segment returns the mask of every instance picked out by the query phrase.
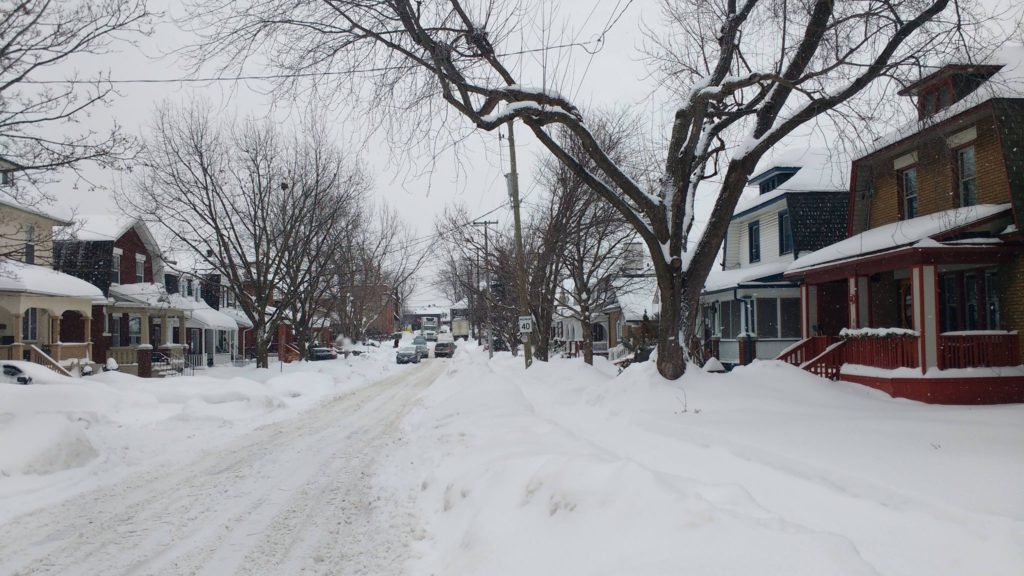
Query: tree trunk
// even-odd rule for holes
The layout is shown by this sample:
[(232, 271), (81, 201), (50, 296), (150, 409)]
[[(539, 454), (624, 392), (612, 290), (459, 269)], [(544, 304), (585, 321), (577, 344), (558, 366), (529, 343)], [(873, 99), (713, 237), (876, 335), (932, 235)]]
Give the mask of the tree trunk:
[(584, 305), (581, 305), (581, 328), (583, 341), (582, 343), (584, 362), (593, 366), (593, 325), (589, 305)]
[(677, 379), (684, 374), (686, 367), (686, 361), (683, 347), (679, 341), (682, 325), (682, 311), (683, 281), (681, 272), (659, 271), (657, 275), (661, 304), (660, 319), (658, 327), (657, 367), (660, 374), (664, 377), (672, 380)]
[(263, 339), (257, 339), (256, 344), (256, 352), (257, 368), (269, 368), (268, 351), (268, 345)]

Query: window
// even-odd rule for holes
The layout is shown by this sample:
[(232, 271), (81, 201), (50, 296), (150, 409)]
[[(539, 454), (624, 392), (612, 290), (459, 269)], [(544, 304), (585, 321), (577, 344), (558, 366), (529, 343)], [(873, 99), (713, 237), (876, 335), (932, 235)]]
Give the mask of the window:
[(0, 184), (5, 186), (9, 185), (13, 185), (14, 179), (13, 171), (2, 171), (0, 174)]
[(940, 311), (940, 328), (942, 332), (957, 331), (961, 329), (960, 308), (960, 296), (958, 278), (956, 273), (946, 274), (940, 276), (940, 287), (939, 294), (941, 306)]
[(121, 260), (122, 256), (121, 253), (116, 252), (112, 255), (110, 275), (110, 282), (113, 284), (119, 284), (121, 277)]
[(129, 318), (129, 345), (137, 345), (141, 344), (142, 324), (142, 318), (137, 316)]
[(911, 168), (901, 172), (899, 177), (902, 199), (902, 220), (910, 219), (917, 216), (917, 177), (916, 168)]
[(801, 307), (799, 298), (780, 298), (780, 326), (781, 330), (780, 335), (781, 338), (801, 338)]
[(778, 337), (779, 330), (778, 317), (778, 300), (774, 298), (767, 299), (759, 298), (755, 300), (756, 332), (758, 337), (770, 339)]
[(229, 346), (228, 331), (224, 330), (217, 330), (216, 353), (220, 354), (229, 353)]
[(750, 262), (760, 262), (760, 230), (759, 221), (755, 221), (748, 224), (748, 253)]
[(976, 175), (975, 150), (974, 146), (968, 146), (957, 151), (957, 162), (958, 172), (957, 177), (958, 183), (959, 201), (961, 206), (974, 206), (977, 202)]
[(741, 319), (740, 321), (742, 303), (738, 301), (724, 301), (720, 303), (721, 331), (721, 337), (725, 339), (735, 339), (740, 331)]
[(193, 284), (192, 279), (188, 279), (186, 282), (186, 295), (190, 297), (193, 296)]
[(136, 258), (135, 283), (141, 283), (145, 282), (145, 256), (137, 255)]
[(964, 275), (964, 294), (965, 316), (965, 330), (978, 330), (978, 311), (979, 298), (977, 282), (977, 276), (973, 273), (968, 273)]
[(778, 213), (779, 225), (779, 254), (790, 254), (793, 250), (793, 239), (791, 225), (788, 210), (784, 210)]
[(34, 264), (35, 242), (35, 227), (31, 225), (26, 227), (24, 257), (24, 262), (28, 264)]
[(22, 322), (22, 341), (34, 341), (38, 340), (38, 308), (28, 308), (25, 312)]
[(985, 275), (986, 311), (987, 329), (992, 330), (999, 330), (1001, 324), (998, 279), (996, 271), (987, 271)]
[(111, 346), (123, 346), (121, 338), (121, 316), (110, 315), (109, 332), (111, 336)]

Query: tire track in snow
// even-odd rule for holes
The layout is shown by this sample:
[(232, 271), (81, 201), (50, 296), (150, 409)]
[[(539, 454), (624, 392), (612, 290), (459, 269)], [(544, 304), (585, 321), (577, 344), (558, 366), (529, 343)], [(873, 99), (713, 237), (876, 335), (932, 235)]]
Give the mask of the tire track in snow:
[(125, 480), (17, 518), (0, 527), (0, 574), (244, 574), (267, 573), (294, 574), (347, 573), (385, 574), (399, 572), (415, 528), (409, 515), (393, 509), (396, 504), (377, 500), (371, 475), (381, 451), (398, 432), (398, 424), (419, 395), (440, 373), (444, 364), (433, 362), (419, 370), (407, 371), (328, 402), (291, 419), (262, 427), (188, 463), (143, 471)]

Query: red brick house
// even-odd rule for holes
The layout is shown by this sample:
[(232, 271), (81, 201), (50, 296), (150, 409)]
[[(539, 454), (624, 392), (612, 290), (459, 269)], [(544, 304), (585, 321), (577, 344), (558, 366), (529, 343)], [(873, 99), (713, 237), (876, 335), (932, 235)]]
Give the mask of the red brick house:
[(916, 100), (918, 121), (877, 142), (852, 163), (847, 239), (795, 260), (784, 276), (801, 282), (801, 327), (804, 339), (779, 357), (819, 374), (872, 386), (893, 395), (933, 403), (969, 404), (1024, 402), (1024, 370), (1019, 332), (1024, 326), (1024, 239), (1019, 228), (1024, 216), (1024, 52), (1019, 48), (998, 53), (987, 65), (944, 65), (899, 93)]

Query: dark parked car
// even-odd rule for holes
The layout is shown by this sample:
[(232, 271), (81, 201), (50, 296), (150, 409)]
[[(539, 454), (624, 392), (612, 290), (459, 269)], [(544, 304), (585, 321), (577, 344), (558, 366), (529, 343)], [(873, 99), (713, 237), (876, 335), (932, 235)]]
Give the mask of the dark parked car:
[(419, 353), (421, 358), (429, 358), (429, 348), (426, 339), (422, 336), (416, 336), (414, 339), (413, 344)]
[(310, 349), (310, 360), (313, 361), (337, 359), (337, 354), (332, 348), (326, 347), (315, 347)]
[(447, 357), (450, 358), (452, 357), (456, 348), (453, 342), (438, 342), (435, 346), (434, 350), (434, 354), (435, 358)]
[(17, 365), (13, 363), (4, 363), (2, 366), (2, 379), (7, 382), (26, 385), (32, 383), (33, 379), (27, 374)]
[(415, 363), (419, 363), (420, 359), (420, 355), (415, 345), (407, 345), (399, 348), (396, 354), (396, 361), (398, 364)]

